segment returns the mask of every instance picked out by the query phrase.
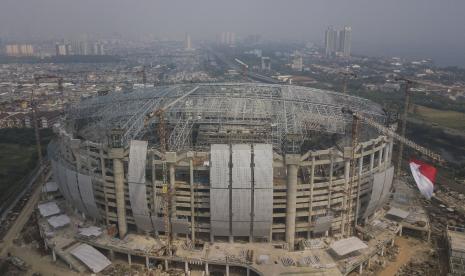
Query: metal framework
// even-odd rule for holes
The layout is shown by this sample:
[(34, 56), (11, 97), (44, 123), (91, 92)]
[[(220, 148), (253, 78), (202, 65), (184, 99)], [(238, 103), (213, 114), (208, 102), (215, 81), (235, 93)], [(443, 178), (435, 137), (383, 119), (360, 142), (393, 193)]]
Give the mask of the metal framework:
[(176, 150), (190, 148), (204, 148), (213, 143), (264, 143), (272, 143), (275, 151), (282, 152), (299, 152), (303, 143), (315, 132), (338, 134), (345, 134), (347, 125), (352, 121), (342, 111), (343, 106), (362, 114), (367, 117), (382, 124), (384, 120), (384, 113), (380, 107), (365, 99), (312, 88), (251, 83), (223, 83), (219, 84), (203, 84), (164, 86), (152, 88), (144, 88), (131, 92), (114, 93), (85, 99), (77, 106), (68, 112), (68, 121), (78, 135), (88, 140), (99, 142), (105, 141), (109, 129), (122, 129), (122, 144), (126, 146), (131, 139), (142, 139), (156, 145), (159, 140), (154, 131), (147, 129), (156, 127), (158, 123), (154, 118), (147, 128), (144, 121), (153, 110), (164, 108), (167, 127), (169, 149)]

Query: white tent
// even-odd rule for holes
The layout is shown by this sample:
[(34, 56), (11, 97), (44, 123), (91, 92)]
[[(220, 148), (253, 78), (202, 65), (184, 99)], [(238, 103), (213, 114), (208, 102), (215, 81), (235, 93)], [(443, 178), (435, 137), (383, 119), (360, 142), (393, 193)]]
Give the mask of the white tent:
[(77, 258), (85, 264), (88, 268), (92, 270), (93, 273), (98, 273), (110, 265), (111, 265), (111, 261), (109, 260), (101, 253), (93, 247), (87, 244), (82, 244), (71, 250), (71, 254)]
[(409, 216), (410, 212), (406, 211), (403, 210), (398, 208), (392, 207), (391, 208), (386, 214), (387, 215), (393, 216), (396, 217), (403, 219), (407, 218)]
[(47, 182), (43, 187), (42, 191), (45, 192), (54, 192), (58, 191), (58, 184), (55, 182)]
[(97, 237), (101, 235), (102, 233), (102, 232), (101, 228), (95, 226), (92, 226), (84, 228), (79, 228), (78, 233), (79, 231), (79, 235), (90, 237), (92, 236)]
[(342, 239), (333, 243), (330, 247), (337, 255), (342, 256), (343, 256), (352, 252), (367, 248), (369, 247), (362, 241), (356, 237), (348, 237), (350, 238)]
[(40, 214), (44, 217), (48, 217), (54, 215), (56, 215), (60, 213), (60, 210), (56, 203), (53, 201), (44, 203), (38, 205), (38, 207)]
[(70, 219), (67, 215), (61, 214), (63, 215), (53, 216), (47, 219), (48, 223), (54, 228), (56, 229), (67, 225), (70, 224)]

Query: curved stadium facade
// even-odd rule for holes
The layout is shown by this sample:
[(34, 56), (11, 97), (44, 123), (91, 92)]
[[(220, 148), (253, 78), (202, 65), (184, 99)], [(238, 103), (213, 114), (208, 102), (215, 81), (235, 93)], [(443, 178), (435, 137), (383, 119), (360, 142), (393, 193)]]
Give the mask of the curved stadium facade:
[[(126, 93), (117, 93), (89, 98), (67, 112), (66, 119), (55, 129), (59, 136), (49, 148), (54, 176), (66, 201), (80, 212), (105, 224), (116, 224), (121, 237), (130, 232), (146, 233), (153, 232), (162, 234), (169, 226), (172, 233), (206, 241), (228, 240), (255, 241), (286, 241), (291, 249), (301, 239), (330, 235), (349, 234), (354, 225), (371, 216), (386, 200), (392, 183), (393, 171), (391, 164), (392, 140), (378, 133), (362, 123), (357, 144), (352, 141), (352, 117), (343, 112), (344, 108), (360, 112), (381, 123), (385, 122), (385, 114), (379, 106), (367, 100), (332, 92), (310, 88), (250, 83), (240, 83), (179, 85), (141, 89)], [(158, 110), (164, 110), (163, 116), (149, 116)], [(163, 218), (169, 213), (169, 222)]]

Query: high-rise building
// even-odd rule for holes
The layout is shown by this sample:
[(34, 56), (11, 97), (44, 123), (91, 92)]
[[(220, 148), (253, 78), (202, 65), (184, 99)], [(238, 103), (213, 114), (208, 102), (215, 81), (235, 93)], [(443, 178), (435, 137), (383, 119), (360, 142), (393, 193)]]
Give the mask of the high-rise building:
[(186, 33), (185, 39), (185, 43), (184, 41), (185, 45), (183, 46), (185, 46), (185, 50), (192, 50), (192, 47), (190, 34)]
[(11, 56), (15, 56), (19, 55), (19, 46), (16, 44), (9, 44), (5, 46), (5, 49), (6, 55)]
[(336, 53), (337, 49), (337, 38), (338, 34), (334, 27), (330, 26), (326, 31), (325, 36), (325, 52), (326, 56), (332, 56)]
[(336, 55), (346, 57), (350, 57), (351, 47), (351, 34), (352, 30), (350, 26), (346, 26), (340, 30), (333, 29), (335, 28), (331, 26), (326, 30), (325, 37), (325, 52), (326, 56), (334, 56)]
[(5, 46), (6, 52), (6, 54), (9, 56), (33, 56), (34, 54), (34, 49), (32, 45), (30, 44), (9, 44)]
[(57, 43), (55, 47), (56, 52), (56, 56), (63, 56), (67, 55), (67, 49), (65, 44), (59, 44)]
[(85, 40), (76, 40), (71, 42), (71, 47), (73, 56), (74, 55), (89, 55), (91, 51), (90, 51), (88, 42)]
[(236, 41), (236, 34), (233, 32), (222, 32), (220, 38), (220, 44), (232, 46), (234, 46)]
[(293, 56), (291, 67), (293, 70), (298, 71), (302, 71), (303, 69), (303, 60), (302, 55), (298, 52), (296, 51)]
[(56, 55), (59, 56), (65, 56), (69, 55), (74, 54), (73, 52), (72, 45), (63, 41), (64, 42), (57, 43), (55, 47)]
[(261, 57), (261, 69), (264, 71), (270, 71), (271, 69), (271, 61), (269, 57)]
[(105, 55), (105, 53), (104, 44), (100, 42), (95, 42), (93, 45), (93, 54), (96, 55)]
[(345, 26), (344, 29), (340, 30), (339, 33), (339, 48), (338, 50), (343, 57), (350, 57), (351, 51), (351, 34), (352, 30), (350, 26)]

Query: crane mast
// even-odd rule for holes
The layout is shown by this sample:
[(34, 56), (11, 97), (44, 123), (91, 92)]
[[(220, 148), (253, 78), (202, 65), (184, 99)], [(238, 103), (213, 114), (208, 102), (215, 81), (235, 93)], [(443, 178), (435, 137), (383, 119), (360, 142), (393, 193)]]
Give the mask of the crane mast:
[(391, 137), (396, 140), (401, 144), (405, 145), (421, 153), (427, 157), (440, 163), (444, 163), (445, 161), (440, 155), (429, 149), (420, 145), (419, 145), (412, 141), (398, 134), (392, 130), (380, 124), (374, 120), (370, 118), (364, 116), (358, 112), (353, 112), (352, 115), (356, 118), (362, 121), (375, 128), (382, 133), (386, 135)]
[[(163, 176), (162, 190), (161, 194), (163, 199), (163, 208), (164, 222), (165, 234), (167, 241), (167, 251), (170, 256), (172, 253), (172, 241), (173, 237), (171, 229), (172, 221), (172, 208), (174, 208), (172, 202), (172, 198), (175, 194), (175, 187), (169, 187), (168, 182), (168, 173), (166, 163), (166, 157), (162, 158), (162, 178)], [(158, 108), (147, 114), (144, 121), (144, 124), (146, 127), (152, 118), (157, 117), (158, 121), (157, 129), (156, 130), (159, 138), (160, 150), (163, 155), (163, 157), (168, 150), (165, 112), (172, 107), (177, 103), (188, 96), (192, 94), (200, 88), (197, 85), (196, 87), (179, 97), (160, 108)]]
[[(42, 150), (39, 127), (37, 119), (37, 104), (34, 97), (34, 87), (31, 92), (31, 97), (30, 101), (32, 117), (35, 137), (36, 141), (36, 149), (37, 151), (39, 168), (41, 168), (43, 164), (42, 151)], [(34, 75), (34, 84), (37, 88), (39, 85), (40, 80), (45, 79), (54, 79), (58, 81), (58, 88), (60, 91), (62, 95), (63, 93), (63, 79), (60, 77), (52, 75)], [(43, 183), (43, 175), (41, 174), (42, 181)]]
[[(353, 187), (356, 181), (360, 181), (360, 179), (356, 180), (355, 175), (356, 168), (355, 159), (355, 150), (358, 144), (358, 133), (360, 129), (360, 122), (363, 122), (376, 129), (381, 133), (396, 140), (401, 145), (407, 146), (419, 152), (429, 158), (442, 164), (446, 161), (438, 154), (433, 151), (414, 142), (397, 133), (389, 128), (382, 125), (371, 118), (364, 116), (362, 113), (353, 111), (348, 109), (343, 109), (343, 112), (346, 112), (352, 115), (352, 148), (350, 165), (351, 171), (349, 177), (349, 185), (347, 190), (345, 193), (347, 199), (345, 208), (346, 220), (344, 224), (348, 225), (347, 230), (347, 235), (349, 236), (352, 230), (350, 217), (352, 216), (352, 203)], [(357, 218), (355, 218), (355, 226), (357, 223)], [(357, 200), (359, 195), (357, 189)]]

